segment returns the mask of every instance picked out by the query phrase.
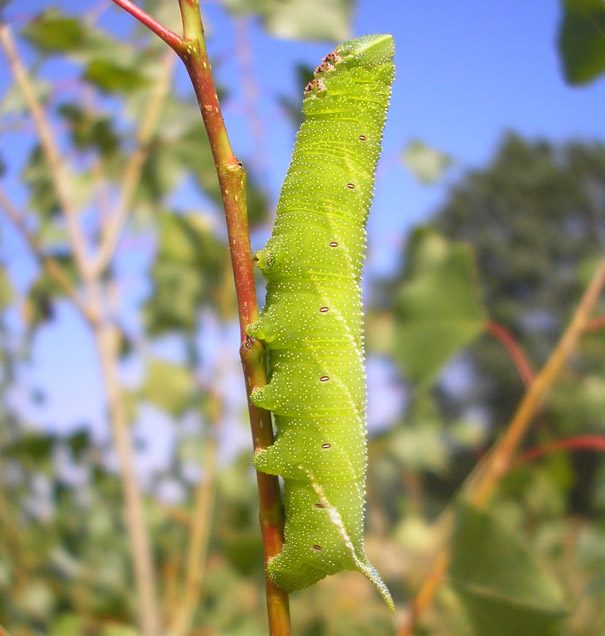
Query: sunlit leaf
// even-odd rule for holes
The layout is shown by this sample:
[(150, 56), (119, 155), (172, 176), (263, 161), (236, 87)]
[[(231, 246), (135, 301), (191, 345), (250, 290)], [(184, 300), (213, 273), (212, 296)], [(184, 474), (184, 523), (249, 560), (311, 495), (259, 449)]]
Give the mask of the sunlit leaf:
[(427, 145), (423, 142), (418, 140), (411, 140), (402, 153), (402, 160), (404, 164), (416, 178), (419, 181), (424, 184), (431, 184), (441, 180), (445, 172), (453, 163), (451, 157)]
[(462, 601), (478, 634), (488, 634), (492, 636), (555, 636), (560, 635), (561, 621), (566, 612), (561, 591), (557, 583), (543, 570), (527, 548), (500, 522), (492, 515), (465, 505), (458, 508), (452, 546), (449, 574), (451, 583)]
[(183, 414), (192, 403), (195, 385), (192, 375), (185, 367), (154, 358), (148, 365), (146, 378), (140, 392), (142, 397), (172, 415), (179, 416)]

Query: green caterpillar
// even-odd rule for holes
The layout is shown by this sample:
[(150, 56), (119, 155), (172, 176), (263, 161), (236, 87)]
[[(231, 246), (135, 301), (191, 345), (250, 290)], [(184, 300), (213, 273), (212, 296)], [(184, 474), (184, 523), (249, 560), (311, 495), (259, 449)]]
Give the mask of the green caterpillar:
[(297, 135), (293, 157), (280, 195), (273, 232), (265, 248), (255, 254), (255, 260), (267, 280), (266, 306), (257, 321), (248, 327), (248, 334), (266, 342), (271, 382), (252, 391), (253, 404), (273, 412), (278, 432), (275, 444), (255, 454), (256, 469), (283, 477), (286, 517), (284, 549), (268, 563), (271, 580), (286, 591), (298, 590), (341, 570), (358, 570), (371, 580), (389, 605), (393, 606), (389, 591), (367, 559), (363, 545), (366, 464), (367, 460), (365, 413), (366, 398), (360, 281), (365, 253), (365, 226), (372, 198), (374, 177), (394, 72), (392, 36), (373, 34), (344, 43), (324, 58), (305, 90), (303, 109), (305, 119)]

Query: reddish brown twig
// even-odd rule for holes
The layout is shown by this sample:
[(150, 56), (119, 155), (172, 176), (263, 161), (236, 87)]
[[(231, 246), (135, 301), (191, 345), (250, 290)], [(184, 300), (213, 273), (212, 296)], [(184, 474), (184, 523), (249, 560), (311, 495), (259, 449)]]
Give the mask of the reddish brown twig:
[(576, 436), (564, 439), (552, 441), (532, 448), (522, 453), (515, 464), (518, 465), (530, 462), (538, 458), (560, 451), (571, 451), (578, 450), (598, 452), (605, 452), (605, 436), (599, 435), (585, 435), (583, 436)]
[[(193, 86), (207, 133), (221, 191), (225, 215), (238, 305), (241, 343), (240, 350), (247, 390), (249, 413), (254, 449), (262, 449), (274, 443), (270, 413), (254, 406), (249, 399), (252, 389), (266, 384), (265, 361), (263, 344), (246, 336), (246, 327), (258, 318), (258, 308), (252, 264), (245, 190), (246, 172), (233, 152), (227, 133), (208, 58), (198, 0), (179, 0), (183, 27), (182, 38), (160, 25), (150, 16), (126, 0), (113, 0), (143, 23), (174, 49), (185, 64)], [(260, 523), (263, 540), (265, 563), (280, 551), (283, 543), (283, 510), (277, 477), (257, 472)], [(274, 636), (288, 636), (291, 632), (290, 628), (288, 594), (274, 585), (267, 575), (266, 588), (270, 633)]]
[(485, 330), (500, 342), (509, 355), (526, 387), (530, 385), (534, 377), (534, 371), (528, 359), (517, 341), (507, 328), (494, 321), (489, 320)]

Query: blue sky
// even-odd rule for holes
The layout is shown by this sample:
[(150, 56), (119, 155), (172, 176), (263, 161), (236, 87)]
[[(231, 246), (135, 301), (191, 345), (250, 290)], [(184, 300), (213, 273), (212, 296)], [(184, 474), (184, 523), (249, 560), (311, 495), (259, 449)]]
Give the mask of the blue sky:
[[(564, 82), (556, 49), (559, 3), (555, 0), (533, 0), (529, 2), (440, 1), (362, 0), (355, 11), (352, 35), (389, 31), (395, 37), (397, 73), (385, 136), (383, 157), (376, 189), (376, 198), (369, 224), (369, 258), (366, 275), (388, 274), (396, 264), (408, 228), (425, 220), (445, 196), (449, 185), (465, 168), (482, 166), (493, 154), (504, 132), (510, 129), (532, 138), (542, 137), (556, 142), (574, 138), (605, 141), (605, 83), (603, 79), (588, 87), (571, 88)], [(98, 384), (99, 376), (87, 334), (70, 308), (62, 307), (57, 320), (39, 334), (33, 365), (25, 379), (27, 384), (43, 383), (49, 390), (50, 402), (32, 415), (53, 427), (70, 426), (84, 419), (102, 421)], [(294, 63), (302, 62), (314, 67), (334, 43), (305, 43), (276, 39), (266, 34), (258, 22), (252, 23), (251, 48), (254, 76), (260, 90), (259, 109), (265, 134), (266, 174), (269, 189), (276, 198), (288, 161), (295, 132), (273, 97), (278, 94), (292, 97), (295, 90)], [(248, 121), (242, 113), (241, 67), (231, 53), (237, 39), (233, 22), (216, 2), (201, 5), (212, 37), (208, 46), (214, 59), (220, 59), (218, 79), (228, 87), (231, 98), (225, 105), (225, 115), (235, 151), (251, 164), (255, 152)], [(404, 145), (416, 138), (455, 158), (457, 167), (444, 182), (430, 187), (419, 185), (398, 160)], [(68, 13), (76, 3), (23, 0), (9, 5), (9, 20), (51, 6), (61, 6)], [(1, 253), (18, 259), (26, 270), (25, 249), (10, 230), (2, 235)], [(103, 15), (102, 25), (126, 33), (132, 19), (113, 9)], [(378, 370), (376, 386), (370, 395), (370, 411), (378, 421), (386, 413), (372, 407), (391, 389), (381, 385), (384, 373)], [(23, 144), (14, 134), (3, 143), (3, 155), (19, 158)], [(0, 91), (6, 90), (8, 78), (5, 60), (0, 56)], [(19, 201), (23, 198), (14, 179), (5, 183)], [(178, 90), (190, 90), (184, 72), (178, 74)], [(50, 75), (60, 72), (60, 65), (47, 68)], [(99, 4), (95, 1), (78, 3), (78, 8)]]

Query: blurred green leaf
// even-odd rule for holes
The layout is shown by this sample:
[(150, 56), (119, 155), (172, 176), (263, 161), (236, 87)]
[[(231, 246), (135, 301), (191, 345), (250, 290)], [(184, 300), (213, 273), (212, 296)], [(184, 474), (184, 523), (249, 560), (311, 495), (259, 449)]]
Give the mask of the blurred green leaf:
[(75, 431), (68, 436), (66, 441), (74, 457), (79, 458), (84, 452), (90, 448), (92, 441), (89, 429), (82, 428)]
[(452, 539), (451, 558), (449, 573), (450, 581), (466, 608), (477, 633), (495, 636), (555, 636), (561, 633), (561, 622), (566, 613), (560, 588), (554, 580), (543, 571), (527, 548), (501, 523), (494, 516), (466, 505), (460, 505), (457, 511), (455, 531)]
[(38, 15), (23, 29), (22, 33), (27, 40), (42, 52), (47, 53), (66, 53), (78, 49), (86, 40), (86, 30), (84, 21), (77, 18), (66, 16), (56, 9), (51, 8)]
[(113, 127), (112, 120), (108, 117), (94, 115), (76, 103), (61, 104), (58, 112), (69, 125), (72, 141), (76, 148), (81, 149), (96, 148), (102, 156), (107, 156), (116, 152), (119, 148), (119, 137)]
[(260, 0), (227, 0), (226, 5), (233, 13), (254, 14), (260, 15), (267, 30), (277, 37), (293, 39), (338, 41), (347, 40), (350, 36), (353, 4), (352, 0)]
[(53, 624), (49, 632), (49, 636), (81, 636), (81, 634), (86, 633), (86, 623), (84, 619), (76, 614), (72, 613), (65, 613), (58, 616), (53, 622)]
[(149, 83), (148, 78), (141, 73), (135, 66), (124, 62), (101, 58), (91, 60), (87, 66), (84, 75), (85, 79), (107, 93), (123, 93), (134, 92)]
[(100, 635), (101, 636), (137, 636), (140, 632), (131, 626), (114, 624), (115, 625), (108, 625), (104, 627)]
[(182, 415), (192, 403), (194, 395), (195, 385), (191, 372), (184, 367), (161, 360), (155, 359), (149, 362), (147, 369), (147, 375), (140, 392), (141, 396), (148, 401), (154, 404), (171, 415), (178, 416)]
[(404, 277), (395, 301), (396, 330), (395, 335), (395, 355), (409, 379), (424, 385), (430, 384), (441, 369), (456, 352), (476, 338), (483, 330), (486, 318), (484, 310), (480, 300), (472, 251), (470, 247), (462, 243), (450, 243), (439, 234), (429, 229), (421, 228), (414, 232), (409, 245)]
[(447, 155), (430, 147), (420, 140), (411, 140), (403, 151), (402, 156), (402, 162), (414, 176), (417, 180), (424, 184), (431, 184), (441, 180), (445, 172), (452, 164), (453, 160)]
[(51, 216), (55, 215), (59, 212), (60, 208), (51, 176), (41, 147), (37, 144), (31, 151), (27, 162), (21, 174), (22, 180), (29, 190), (29, 205), (44, 216)]
[(8, 305), (11, 301), (13, 297), (14, 293), (12, 283), (9, 276), (4, 267), (0, 265), (0, 309), (2, 309)]
[(218, 288), (223, 262), (227, 255), (226, 249), (213, 234), (211, 226), (203, 216), (196, 214), (176, 214), (162, 213), (159, 222), (159, 244), (155, 260), (152, 268), (153, 292), (145, 307), (145, 316), (148, 327), (152, 334), (157, 334), (174, 329), (192, 332), (197, 324), (199, 310), (204, 302), (210, 301), (213, 294)]
[(3, 447), (2, 454), (5, 457), (18, 460), (25, 463), (36, 465), (49, 461), (51, 457), (58, 439), (55, 435), (36, 433), (25, 433), (19, 438)]
[(563, 15), (559, 31), (558, 45), (566, 80), (570, 83), (578, 85), (589, 83), (605, 72), (605, 3), (601, 0), (562, 0)]

